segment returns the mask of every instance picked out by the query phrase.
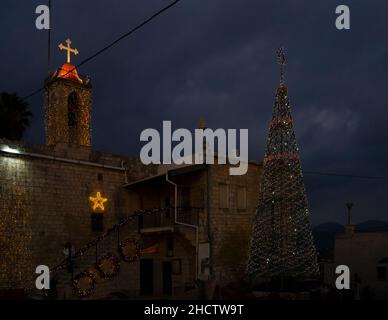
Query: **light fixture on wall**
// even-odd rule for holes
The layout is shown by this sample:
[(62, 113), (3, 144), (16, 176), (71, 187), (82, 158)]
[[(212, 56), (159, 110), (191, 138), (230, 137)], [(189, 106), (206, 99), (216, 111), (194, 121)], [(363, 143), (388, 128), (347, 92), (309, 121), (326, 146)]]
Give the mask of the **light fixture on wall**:
[(20, 154), (20, 151), (18, 149), (12, 148), (7, 145), (2, 145), (4, 146), (1, 146), (0, 150), (7, 153), (18, 154)]

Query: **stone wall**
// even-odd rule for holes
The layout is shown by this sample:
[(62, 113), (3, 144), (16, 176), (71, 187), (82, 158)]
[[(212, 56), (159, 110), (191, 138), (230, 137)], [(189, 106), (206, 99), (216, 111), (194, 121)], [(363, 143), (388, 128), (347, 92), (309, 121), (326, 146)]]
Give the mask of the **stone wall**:
[[(64, 260), (63, 249), (66, 242), (74, 244), (76, 250), (101, 234), (91, 229), (91, 204), (88, 197), (99, 192), (108, 199), (103, 217), (105, 231), (136, 210), (163, 206), (162, 199), (166, 195), (170, 196), (170, 206), (174, 204), (173, 188), (162, 176), (155, 185), (150, 184), (139, 189), (123, 188), (124, 183), (155, 175), (158, 171), (156, 166), (143, 166), (139, 160), (93, 151), (85, 147), (69, 147), (59, 144), (55, 146), (31, 146), (17, 145), (1, 140), (0, 145), (7, 144), (18, 151), (35, 155), (0, 153), (0, 249), (2, 253), (0, 261), (0, 289), (34, 287), (34, 272), (37, 265), (55, 266)], [(261, 166), (250, 162), (248, 173), (242, 176), (229, 176), (229, 165), (214, 165), (202, 170), (170, 177), (178, 186), (178, 206), (198, 207), (199, 243), (211, 243), (212, 267), (213, 273), (221, 283), (232, 281), (244, 273), (252, 222), (257, 203)], [(195, 277), (195, 253), (196, 235), (194, 229), (185, 226), (175, 227), (174, 234), (176, 250), (173, 257), (166, 257), (163, 251), (154, 256), (157, 265), (162, 260), (180, 259), (182, 264), (182, 274), (173, 276), (174, 292), (178, 293), (193, 285)], [(120, 274), (111, 280), (98, 279), (94, 298), (101, 298), (112, 292), (125, 291), (130, 298), (139, 295), (139, 262), (130, 263), (122, 262)], [(75, 274), (92, 269), (96, 259), (95, 249), (93, 248), (76, 261)], [(70, 286), (71, 275), (63, 270), (58, 276), (60, 298), (75, 298)], [(114, 234), (98, 246), (98, 257), (108, 253), (117, 254), (117, 238)], [(220, 184), (229, 185), (229, 208), (220, 208)], [(246, 209), (237, 209), (237, 190), (240, 186), (246, 188)], [(135, 219), (122, 237), (138, 237), (138, 221)], [(190, 196), (187, 204), (182, 198), (184, 191)], [(37, 158), (36, 154), (51, 157), (56, 159)], [(70, 164), (63, 159), (75, 161)], [(120, 170), (123, 165), (127, 171)]]
[(351, 286), (354, 290), (354, 277), (356, 273), (361, 278), (361, 290), (366, 286), (380, 299), (388, 299), (388, 279), (383, 280), (379, 280), (377, 276), (377, 268), (379, 267), (386, 268), (386, 272), (388, 273), (388, 267), (387, 263), (388, 253), (388, 232), (381, 231), (383, 232), (358, 232), (350, 234), (346, 234), (337, 236), (335, 242), (335, 266), (340, 265), (345, 265), (349, 267), (351, 274)]
[[(227, 283), (244, 275), (246, 263), (248, 247), (252, 229), (252, 224), (258, 202), (258, 198), (261, 170), (261, 165), (250, 161), (247, 174), (239, 176), (233, 176), (229, 175), (228, 165), (214, 165), (210, 167), (210, 177), (209, 181), (210, 195), (210, 206), (209, 210), (211, 225), (210, 224), (212, 265), (214, 275), (220, 283)], [(229, 192), (229, 204), (228, 208), (220, 208), (220, 184), (227, 184)], [(237, 204), (237, 188), (246, 187), (246, 209), (238, 209)]]
[[(56, 78), (46, 81), (45, 86), (44, 104), (45, 108), (45, 119), (46, 145), (54, 145), (58, 143), (62, 143), (85, 146), (91, 146), (91, 124), (92, 92), (90, 84), (86, 85), (73, 80)], [(75, 107), (73, 117), (74, 125), (69, 127), (69, 96), (74, 98)]]
[[(122, 187), (128, 177), (137, 179), (154, 173), (155, 167), (144, 167), (139, 162), (127, 158), (77, 149), (33, 147), (12, 144), (12, 148), (20, 151), (48, 156), (63, 157), (72, 160), (93, 161), (93, 164), (101, 164), (120, 167), (123, 160), (129, 168), (127, 176), (123, 170), (99, 167), (84, 163), (70, 163), (57, 159), (46, 159), (23, 154), (0, 153), (0, 248), (1, 252), (0, 267), (0, 289), (30, 288), (34, 286), (33, 281), (36, 266), (42, 264), (52, 267), (64, 260), (63, 249), (66, 242), (74, 243), (76, 249), (97, 237), (101, 233), (91, 230), (91, 203), (88, 198), (98, 191), (108, 199), (103, 219), (105, 231), (131, 212), (131, 205), (130, 195)], [(110, 247), (116, 248), (116, 244)]]

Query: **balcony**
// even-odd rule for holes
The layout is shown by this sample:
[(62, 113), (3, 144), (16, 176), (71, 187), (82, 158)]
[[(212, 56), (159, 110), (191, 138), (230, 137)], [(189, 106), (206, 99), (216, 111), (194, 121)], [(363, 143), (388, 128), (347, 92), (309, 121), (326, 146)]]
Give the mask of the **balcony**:
[(199, 214), (204, 208), (190, 207), (177, 207), (177, 223), (175, 223), (175, 207), (171, 207), (165, 209), (139, 217), (138, 224), (139, 232), (143, 233), (162, 232), (174, 232), (174, 226), (178, 224), (184, 224), (189, 225), (198, 226)]

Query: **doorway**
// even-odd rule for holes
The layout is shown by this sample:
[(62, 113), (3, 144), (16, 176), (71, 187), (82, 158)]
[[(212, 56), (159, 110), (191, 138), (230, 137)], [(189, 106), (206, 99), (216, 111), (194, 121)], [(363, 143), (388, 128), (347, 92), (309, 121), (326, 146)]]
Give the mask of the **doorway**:
[(140, 262), (140, 295), (145, 296), (149, 296), (154, 294), (154, 266), (153, 259), (141, 259)]
[(162, 268), (163, 289), (163, 294), (166, 295), (171, 295), (172, 293), (172, 265), (171, 261), (163, 261)]

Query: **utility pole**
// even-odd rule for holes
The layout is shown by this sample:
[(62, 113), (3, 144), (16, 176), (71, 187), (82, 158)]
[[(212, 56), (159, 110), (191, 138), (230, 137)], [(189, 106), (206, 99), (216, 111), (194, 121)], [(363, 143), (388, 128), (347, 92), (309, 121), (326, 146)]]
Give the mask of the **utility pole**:
[(51, 17), (51, 0), (49, 0), (48, 4), (49, 10), (49, 21), (48, 38), (48, 50), (47, 54), (48, 58), (48, 66), (47, 64), (48, 71), (48, 75), (50, 75), (50, 70), (51, 52), (51, 22), (52, 24)]
[(351, 225), (351, 211), (354, 204), (350, 202), (349, 202), (345, 204), (347, 205), (346, 206), (348, 210), (348, 225)]

